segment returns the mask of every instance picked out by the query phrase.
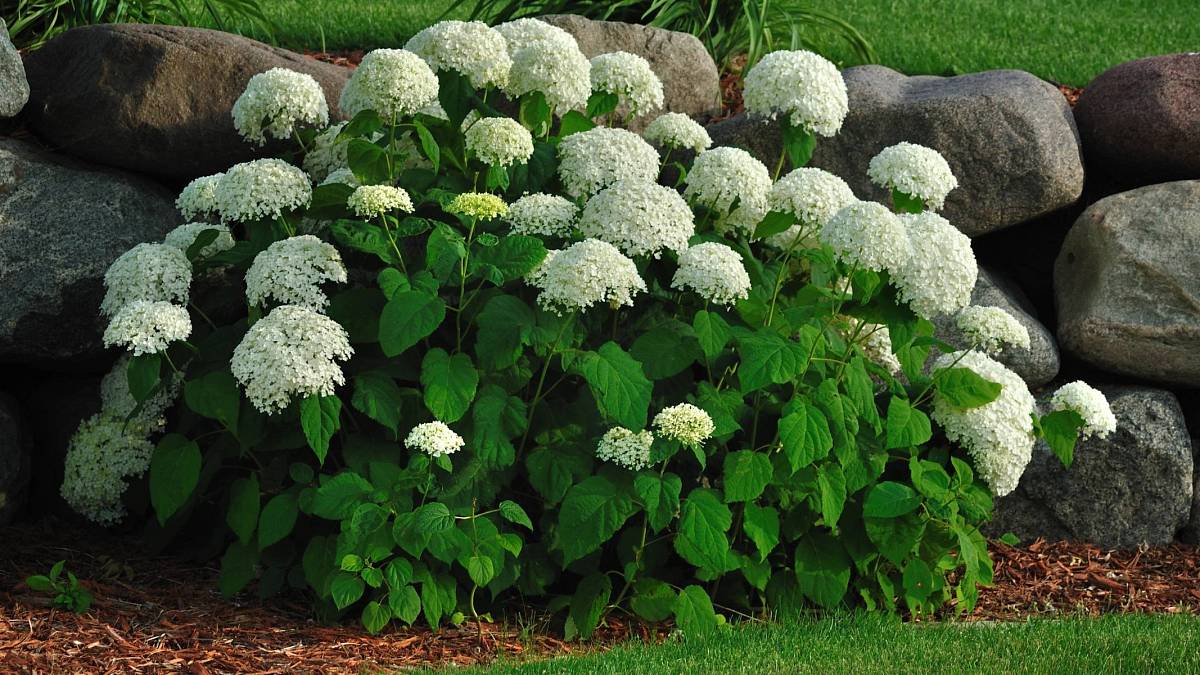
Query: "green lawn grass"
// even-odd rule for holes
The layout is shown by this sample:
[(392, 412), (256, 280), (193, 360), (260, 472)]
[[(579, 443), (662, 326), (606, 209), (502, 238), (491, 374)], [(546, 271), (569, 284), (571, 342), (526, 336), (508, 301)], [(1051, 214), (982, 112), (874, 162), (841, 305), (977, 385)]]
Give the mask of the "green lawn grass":
[(520, 663), (500, 661), (487, 668), (455, 668), (435, 672), (491, 675), (537, 673), (596, 675), (747, 673), (817, 673), (825, 675), (844, 673), (1091, 673), (1154, 672), (1177, 673), (1200, 671), (1200, 619), (1192, 617), (1131, 615), (1086, 619), (1037, 620), (1023, 623), (953, 623), (905, 624), (893, 619), (860, 613), (820, 620), (803, 619), (766, 625), (742, 625), (703, 639), (671, 641), (663, 645), (624, 644), (606, 652)]

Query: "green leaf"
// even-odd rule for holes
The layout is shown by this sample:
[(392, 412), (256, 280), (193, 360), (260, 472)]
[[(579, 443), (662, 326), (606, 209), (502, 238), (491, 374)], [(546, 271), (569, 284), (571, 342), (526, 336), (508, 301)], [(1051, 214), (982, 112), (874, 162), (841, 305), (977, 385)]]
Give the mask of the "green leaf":
[(615, 487), (608, 479), (598, 475), (589, 477), (568, 490), (559, 511), (556, 547), (562, 551), (564, 558), (564, 567), (596, 550), (616, 533), (634, 511), (633, 503), (629, 496)]
[(801, 402), (794, 411), (781, 419), (779, 425), (780, 441), (793, 472), (797, 471), (827, 456), (833, 445), (833, 441), (827, 420), (822, 412), (814, 406), (806, 402)]
[(634, 492), (642, 502), (647, 515), (649, 524), (654, 532), (658, 532), (665, 528), (675, 516), (679, 509), (682, 486), (682, 478), (672, 473), (665, 473), (661, 476), (650, 473), (639, 473), (634, 479)]
[(392, 265), (399, 264), (400, 260), (391, 242), (385, 229), (372, 223), (356, 220), (340, 219), (328, 224), (328, 230), (337, 243), (349, 248), (371, 254), (375, 256), (384, 263)]
[(228, 429), (236, 431), (240, 406), (240, 390), (232, 374), (227, 370), (217, 370), (185, 383), (183, 390), (185, 402), (190, 409), (200, 415), (218, 421)]
[(933, 382), (938, 395), (955, 407), (962, 409), (969, 409), (981, 406), (994, 401), (999, 395), (1003, 385), (988, 381), (968, 368), (956, 367), (937, 370), (933, 376)]
[(256, 473), (251, 473), (249, 477), (235, 480), (230, 486), (230, 502), (226, 517), (226, 523), (243, 544), (249, 543), (257, 525), (260, 507), (260, 492), (258, 478)]
[(757, 548), (760, 560), (765, 560), (768, 554), (780, 543), (780, 521), (778, 512), (775, 508), (768, 506), (761, 506), (751, 503), (746, 503), (743, 515), (743, 530)]
[(352, 138), (347, 142), (346, 149), (347, 164), (361, 185), (367, 185), (386, 184), (390, 182), (388, 155), (384, 149), (367, 140), (360, 138)]
[(304, 215), (319, 221), (331, 221), (347, 217), (350, 215), (347, 205), (348, 198), (356, 188), (342, 183), (332, 183), (325, 185), (320, 185), (313, 188), (311, 201)]
[(883, 556), (896, 565), (900, 565), (920, 541), (925, 529), (925, 521), (916, 512), (893, 518), (884, 518), (864, 517), (868, 538), (876, 545)]
[(533, 136), (540, 137), (547, 135), (551, 121), (551, 110), (543, 94), (537, 91), (521, 96), (518, 117), (520, 122), (530, 130)]
[(454, 524), (454, 518), (445, 504), (434, 502), (421, 507), (415, 511), (416, 525), (420, 532), (426, 535), (437, 535), (453, 528)]
[(438, 144), (429, 130), (425, 125), (414, 119), (412, 123), (417, 132), (421, 148), (423, 153), (433, 166), (433, 172), (438, 172), (440, 165), (440, 149)]
[(381, 315), (379, 339), (381, 348), (387, 357), (396, 357), (434, 332), (445, 318), (446, 306), (440, 298), (421, 291), (403, 291), (395, 294), (385, 306)]
[(568, 112), (560, 118), (559, 137), (564, 138), (572, 134), (592, 129), (596, 127), (595, 123), (590, 120), (586, 115), (578, 111), (573, 110)]
[(729, 503), (743, 501), (750, 501), (760, 496), (772, 477), (773, 471), (770, 459), (766, 454), (747, 450), (727, 453), (724, 463), (724, 485), (725, 501)]
[(579, 364), (580, 372), (587, 382), (602, 413), (607, 417), (632, 430), (642, 429), (646, 425), (652, 389), (652, 384), (646, 377), (641, 364), (624, 351), (618, 344), (610, 341), (601, 346), (596, 352), (586, 352)]
[(576, 629), (582, 638), (588, 638), (597, 627), (610, 598), (612, 589), (611, 582), (607, 575), (600, 573), (594, 573), (584, 578), (577, 587), (571, 601), (569, 614), (574, 623)]
[(733, 433), (741, 429), (739, 419), (746, 406), (741, 395), (733, 389), (726, 389), (719, 391), (710, 383), (706, 381), (701, 381), (698, 386), (697, 405), (708, 413), (713, 420), (715, 429), (713, 435), (718, 437)]
[(381, 370), (374, 370), (361, 373), (354, 378), (354, 391), (350, 401), (354, 408), (391, 431), (393, 439), (397, 438), (402, 420), (403, 396), (400, 388), (391, 377)]
[(316, 491), (311, 504), (311, 513), (317, 517), (333, 520), (342, 520), (351, 516), (358, 503), (374, 490), (373, 486), (358, 474), (352, 471), (345, 471), (326, 480)]
[(753, 237), (755, 239), (763, 239), (784, 232), (797, 223), (795, 215), (789, 212), (774, 211), (770, 211), (759, 223), (756, 227)]
[(727, 506), (723, 503), (719, 491), (698, 487), (690, 492), (682, 507), (679, 529), (674, 541), (675, 549), (685, 560), (706, 572), (719, 573), (727, 569), (730, 551), (730, 545), (726, 533), (732, 524), (732, 514)]
[(331, 295), (329, 305), (326, 314), (346, 330), (352, 343), (357, 344), (377, 343), (379, 332), (379, 317), (387, 300), (379, 289), (371, 287), (355, 287)]
[(912, 407), (908, 401), (894, 395), (889, 402), (886, 425), (887, 429), (886, 449), (904, 448), (923, 445), (931, 439), (932, 433), (930, 419), (921, 411)]
[(619, 103), (619, 96), (615, 93), (604, 91), (595, 91), (589, 96), (586, 106), (586, 118), (592, 119), (606, 115), (615, 111)]
[(810, 160), (815, 149), (816, 141), (815, 136), (802, 127), (797, 127), (785, 122), (783, 126), (783, 145), (793, 169), (805, 166)]
[(1085, 426), (1085, 422), (1079, 414), (1072, 410), (1062, 410), (1050, 413), (1040, 418), (1039, 423), (1042, 436), (1046, 441), (1052, 451), (1065, 467), (1070, 467), (1073, 460), (1073, 454), (1079, 431)]
[(675, 616), (676, 624), (686, 637), (690, 637), (707, 634), (717, 629), (721, 622), (715, 612), (711, 600), (703, 588), (697, 585), (690, 585), (681, 590), (674, 603), (673, 609)]
[(365, 589), (365, 583), (357, 574), (341, 571), (334, 573), (331, 583), (331, 596), (337, 609), (341, 610), (358, 601), (362, 596)]
[(704, 355), (710, 361), (716, 359), (725, 348), (732, 336), (732, 331), (728, 323), (718, 314), (700, 309), (696, 314), (693, 321), (693, 328)]
[(528, 455), (525, 462), (531, 484), (545, 500), (551, 504), (561, 501), (573, 484), (573, 475), (570, 467), (562, 461), (563, 455), (547, 448), (538, 448)]
[(891, 481), (887, 481), (876, 484), (868, 493), (863, 508), (863, 515), (867, 517), (882, 518), (893, 518), (907, 514), (915, 510), (920, 506), (921, 498), (912, 488), (904, 484)]
[(402, 588), (408, 584), (413, 578), (413, 566), (409, 561), (401, 557), (397, 557), (388, 562), (385, 568), (385, 578), (389, 587), (394, 590)]
[(377, 531), (387, 523), (389, 512), (379, 505), (372, 503), (362, 503), (356, 507), (351, 517), (349, 525), (349, 532), (355, 536), (364, 539)]
[(508, 521), (523, 526), (532, 531), (533, 525), (529, 517), (523, 508), (518, 504), (510, 500), (504, 500), (499, 505), (499, 511), (501, 516)]
[(772, 384), (782, 384), (790, 382), (806, 371), (808, 352), (800, 343), (789, 339), (770, 330), (764, 329), (738, 339), (738, 352), (741, 359), (738, 375), (744, 395)]
[(472, 409), (472, 446), (477, 456), (490, 467), (502, 468), (510, 466), (515, 461), (516, 449), (511, 439), (523, 433), (526, 426), (527, 409), (523, 400), (508, 394), (500, 385), (488, 384), (480, 388)]
[(477, 318), (478, 331), (475, 351), (482, 368), (497, 370), (510, 367), (516, 363), (522, 352), (522, 347), (529, 344), (536, 324), (534, 311), (520, 298), (510, 295), (498, 295), (489, 300)]
[(802, 593), (810, 600), (827, 609), (833, 608), (841, 602), (847, 591), (851, 572), (851, 562), (841, 544), (834, 537), (819, 531), (812, 531), (801, 538), (795, 551), (795, 570), (797, 582)]
[(438, 99), (449, 120), (452, 127), (457, 130), (474, 106), (474, 89), (467, 78), (456, 70), (444, 69), (438, 73), (439, 90)]
[(659, 580), (648, 578), (641, 578), (634, 585), (634, 594), (630, 602), (630, 607), (638, 616), (647, 621), (656, 622), (663, 621), (674, 612), (676, 594), (669, 585)]
[(328, 452), (330, 441), (340, 426), (341, 400), (336, 396), (328, 396), (310, 395), (301, 400), (300, 409), (300, 419), (302, 430), (309, 445), (322, 465)]
[(919, 558), (913, 558), (905, 566), (903, 572), (903, 584), (906, 602), (911, 610), (925, 602), (933, 590), (934, 577), (927, 563)]
[(220, 591), (224, 597), (231, 597), (243, 589), (256, 575), (256, 566), (258, 562), (258, 552), (254, 547), (238, 542), (232, 542), (221, 559), (221, 570), (218, 585)]
[(399, 589), (393, 589), (389, 592), (388, 599), (389, 608), (394, 616), (410, 626), (415, 622), (421, 609), (421, 601), (415, 589), (410, 584)]
[(160, 524), (164, 524), (187, 501), (199, 481), (202, 458), (197, 444), (178, 434), (169, 434), (160, 440), (152, 456), (149, 473), (149, 489), (152, 504)]
[(337, 137), (336, 141), (347, 141), (356, 137), (363, 138), (372, 136), (383, 127), (383, 121), (376, 111), (368, 109), (359, 112), (342, 128)]
[(258, 548), (262, 550), (273, 544), (282, 540), (292, 532), (299, 513), (296, 495), (289, 493), (281, 493), (272, 498), (264, 507), (259, 520), (258, 531)]
[(441, 281), (459, 280), (460, 270), (460, 262), (466, 255), (466, 243), (464, 237), (448, 225), (440, 222), (435, 224), (434, 230), (426, 240), (426, 266), (429, 272)]
[(451, 355), (441, 348), (436, 348), (427, 352), (422, 362), (421, 377), (425, 405), (437, 419), (447, 423), (456, 422), (465, 415), (475, 397), (479, 380), (479, 376), (469, 356), (462, 353)]
[(541, 239), (530, 236), (511, 234), (500, 240), (497, 245), (473, 251), (471, 261), (471, 271), (478, 274), (497, 286), (502, 286), (507, 282), (523, 278), (545, 259), (547, 251)]
[(381, 605), (376, 601), (370, 601), (364, 608), (361, 617), (361, 621), (365, 629), (372, 635), (376, 634), (382, 630), (391, 619), (391, 613), (389, 608)]
[(411, 289), (411, 285), (406, 275), (395, 268), (388, 267), (381, 270), (377, 276), (377, 283), (380, 289), (383, 293), (386, 299), (390, 299), (398, 292)]
[(467, 571), (470, 578), (475, 585), (480, 587), (487, 586), (495, 576), (495, 568), (493, 560), (489, 557), (480, 555), (473, 555), (468, 560), (466, 566)]
[(920, 213), (924, 210), (925, 206), (924, 200), (916, 196), (908, 194), (896, 189), (892, 189), (892, 197), (894, 206), (898, 212), (915, 214)]
[(138, 403), (147, 400), (159, 383), (162, 363), (162, 358), (159, 353), (136, 355), (130, 358), (126, 371), (127, 383), (131, 395)]
[(656, 325), (638, 337), (631, 346), (630, 351), (631, 356), (642, 364), (645, 375), (654, 380), (669, 378), (682, 372), (702, 356), (702, 350), (691, 326), (675, 320), (670, 320)]
[(825, 525), (831, 528), (836, 528), (847, 498), (847, 483), (840, 465), (832, 463), (827, 463), (818, 467), (817, 480), (820, 496), (820, 504), (822, 516)]

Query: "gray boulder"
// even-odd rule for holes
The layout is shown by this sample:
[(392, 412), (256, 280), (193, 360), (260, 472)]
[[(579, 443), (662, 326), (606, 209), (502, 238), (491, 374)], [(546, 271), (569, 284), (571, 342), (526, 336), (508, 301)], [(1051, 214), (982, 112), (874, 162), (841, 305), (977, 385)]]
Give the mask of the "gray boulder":
[(97, 312), (103, 293), (102, 278), (108, 266), (121, 254), (138, 243), (157, 240), (178, 223), (171, 195), (144, 179), (67, 160), (12, 138), (0, 138), (0, 362), (42, 363), (55, 367), (97, 355), (102, 351), (100, 340), (104, 324)]
[(1016, 491), (996, 501), (995, 517), (986, 530), (994, 536), (1011, 531), (1025, 542), (1041, 537), (1051, 540), (1073, 540), (1116, 548), (1169, 544), (1188, 521), (1193, 499), (1193, 451), (1177, 398), (1169, 392), (1141, 387), (1100, 387), (1109, 400), (1117, 421), (1118, 429), (1105, 440), (1091, 438), (1076, 445), (1072, 467), (1066, 469), (1040, 441)]
[(1106, 198), (1090, 206), (1073, 225), (1056, 260), (1054, 278), (1059, 340), (1064, 349), (1089, 363), (1109, 371), (1157, 382), (1200, 387), (1200, 181), (1182, 181), (1140, 188)]
[[(846, 180), (859, 198), (891, 203), (889, 194), (872, 184), (866, 174), (869, 162), (881, 149), (904, 140), (933, 148), (945, 156), (960, 185), (948, 195), (942, 214), (967, 235), (974, 236), (1012, 226), (1074, 203), (1081, 195), (1084, 177), (1078, 138), (1070, 110), (1062, 94), (1053, 86), (1023, 71), (1000, 70), (953, 77), (906, 76), (881, 66), (861, 66), (843, 71), (849, 95), (849, 113), (838, 136), (818, 139), (811, 165), (830, 171)], [(715, 145), (743, 146), (772, 168), (780, 156), (781, 138), (777, 124), (742, 115), (708, 127)]]
[[(981, 267), (979, 276), (972, 295), (971, 304), (975, 305), (1000, 307), (1010, 313), (1028, 330), (1030, 337), (1030, 350), (1006, 348), (996, 357), (999, 361), (1013, 370), (1032, 387), (1038, 387), (1051, 381), (1057, 376), (1060, 365), (1060, 357), (1055, 339), (1048, 329), (1036, 318), (1034, 309), (1022, 292), (1011, 280), (998, 273)], [(954, 317), (943, 316), (935, 319), (936, 337), (956, 346), (967, 347), (967, 340), (955, 324)], [(936, 352), (930, 355), (931, 360), (938, 356)]]
[(641, 130), (661, 112), (675, 112), (687, 114), (703, 123), (720, 112), (720, 81), (717, 66), (700, 40), (690, 34), (623, 22), (591, 20), (577, 15), (564, 14), (539, 17), (545, 21), (574, 35), (582, 52), (589, 58), (605, 53), (620, 51), (632, 53), (644, 57), (663, 83), (664, 95), (664, 110), (639, 117), (631, 123), (630, 129)]
[(333, 115), (349, 70), (228, 33), (203, 29), (153, 25), (125, 24), (81, 27), (66, 32), (27, 56), (25, 64), (32, 90), (26, 113), (33, 130), (49, 143), (73, 155), (97, 163), (183, 180), (222, 171), (239, 162), (274, 154), (279, 149), (271, 145), (264, 148), (245, 142), (234, 130), (230, 108), (253, 75), (277, 66), (312, 75), (323, 87)]
[(6, 394), (0, 394), (0, 525), (9, 525), (24, 508), (28, 495), (30, 480), (30, 456), (32, 447), (30, 434), (23, 421), (19, 407), (14, 399)]
[(10, 118), (16, 116), (26, 104), (30, 94), (30, 90), (21, 57), (9, 37), (6, 23), (0, 18), (0, 118)]

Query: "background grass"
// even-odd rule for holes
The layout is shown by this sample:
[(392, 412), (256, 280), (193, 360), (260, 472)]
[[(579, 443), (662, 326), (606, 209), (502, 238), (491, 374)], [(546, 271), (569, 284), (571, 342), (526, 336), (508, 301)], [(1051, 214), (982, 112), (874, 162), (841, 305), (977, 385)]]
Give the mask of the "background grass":
[(1180, 616), (1109, 616), (1097, 619), (1038, 620), (1025, 623), (957, 623), (903, 624), (894, 619), (861, 613), (821, 620), (801, 619), (769, 625), (742, 625), (707, 638), (649, 646), (630, 642), (606, 652), (522, 663), (500, 662), (486, 668), (455, 668), (437, 672), (462, 674), (555, 673), (587, 675), (653, 673), (744, 673), (754, 675), (765, 673), (1064, 673), (1149, 672), (1196, 672), (1200, 667), (1200, 618)]

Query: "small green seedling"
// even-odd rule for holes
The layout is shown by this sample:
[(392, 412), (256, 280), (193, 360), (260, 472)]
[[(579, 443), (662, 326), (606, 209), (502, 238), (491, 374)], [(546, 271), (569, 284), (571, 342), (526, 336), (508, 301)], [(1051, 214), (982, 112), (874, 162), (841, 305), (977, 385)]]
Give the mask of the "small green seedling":
[[(65, 570), (65, 560), (60, 560), (51, 567), (49, 575), (34, 575), (27, 578), (25, 582), (28, 587), (35, 591), (53, 595), (52, 607), (69, 610), (75, 613), (85, 613), (92, 604), (93, 597), (90, 591), (82, 585), (74, 574)], [(66, 579), (62, 578), (65, 571)]]

